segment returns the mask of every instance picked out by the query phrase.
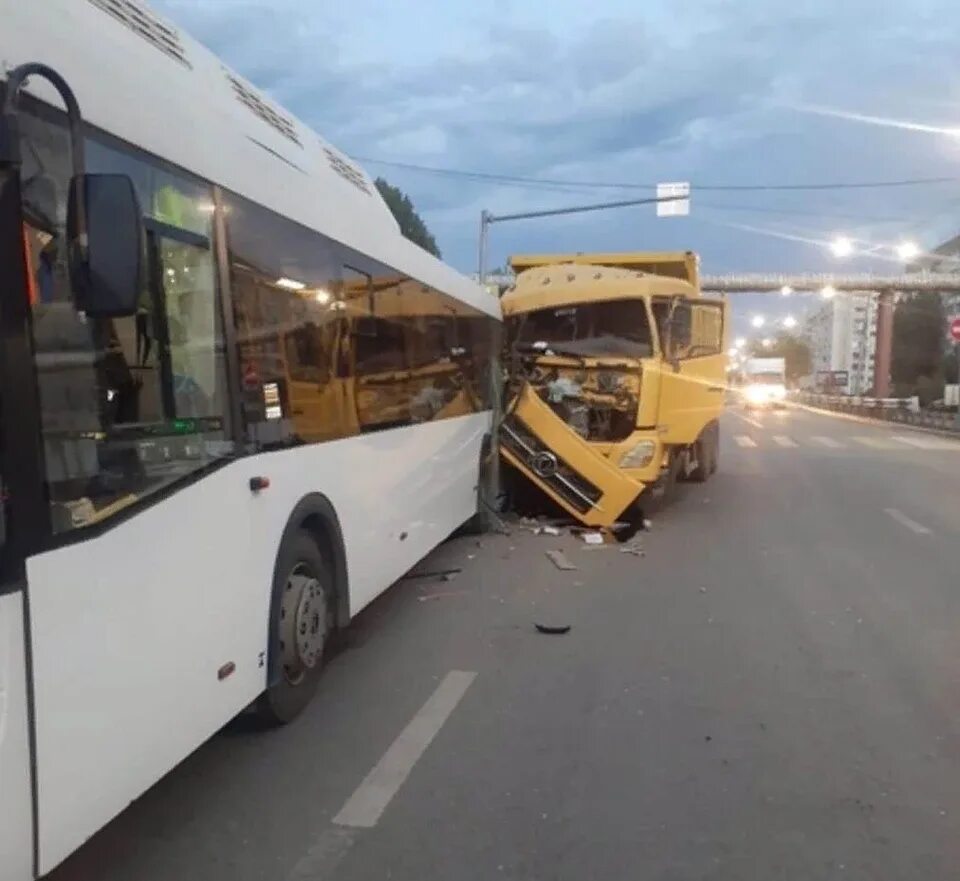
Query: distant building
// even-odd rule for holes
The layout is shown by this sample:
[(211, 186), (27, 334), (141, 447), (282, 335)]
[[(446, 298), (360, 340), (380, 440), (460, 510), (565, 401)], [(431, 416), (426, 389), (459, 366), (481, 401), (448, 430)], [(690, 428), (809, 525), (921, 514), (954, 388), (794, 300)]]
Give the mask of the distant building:
[(805, 318), (804, 335), (810, 347), (813, 377), (816, 382), (819, 374), (841, 372), (847, 375), (847, 384), (835, 388), (838, 392), (854, 395), (866, 395), (873, 386), (876, 343), (877, 296), (869, 293), (839, 294), (819, 304), (817, 308)]

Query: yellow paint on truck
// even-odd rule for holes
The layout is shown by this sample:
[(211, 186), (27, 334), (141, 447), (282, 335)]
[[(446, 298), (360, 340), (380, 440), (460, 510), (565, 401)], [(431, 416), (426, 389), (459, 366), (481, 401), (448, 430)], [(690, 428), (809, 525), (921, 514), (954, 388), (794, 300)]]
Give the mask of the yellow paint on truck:
[[(614, 523), (645, 489), (672, 477), (679, 471), (704, 479), (715, 466), (717, 421), (723, 406), (727, 361), (725, 353), (726, 302), (702, 297), (697, 285), (696, 256), (686, 252), (676, 254), (537, 255), (511, 258), (511, 264), (522, 271), (502, 299), (508, 344), (509, 394), (500, 447), (505, 459), (579, 520), (594, 527)], [(671, 276), (633, 270), (640, 266), (671, 270)]]

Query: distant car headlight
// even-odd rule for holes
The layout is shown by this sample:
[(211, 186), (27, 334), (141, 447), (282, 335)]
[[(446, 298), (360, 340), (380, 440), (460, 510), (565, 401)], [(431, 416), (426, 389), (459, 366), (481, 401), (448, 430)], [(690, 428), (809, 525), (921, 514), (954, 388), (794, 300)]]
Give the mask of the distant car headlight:
[(642, 440), (635, 445), (631, 450), (622, 457), (619, 464), (621, 468), (642, 468), (648, 466), (652, 461), (656, 451), (656, 445), (654, 441), (648, 440)]
[(745, 393), (746, 400), (752, 404), (762, 404), (767, 402), (770, 396), (768, 388), (761, 385), (751, 385), (746, 388)]

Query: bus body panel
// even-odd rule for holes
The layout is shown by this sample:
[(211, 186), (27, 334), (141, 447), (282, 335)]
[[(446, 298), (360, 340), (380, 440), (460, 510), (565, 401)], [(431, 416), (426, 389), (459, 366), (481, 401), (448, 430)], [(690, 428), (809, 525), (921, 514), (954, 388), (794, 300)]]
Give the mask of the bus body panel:
[[(37, 556), (28, 562), (33, 636), (38, 766), (40, 871), (47, 872), (253, 700), (265, 687), (271, 581), (281, 535), (293, 506), (310, 491), (324, 494), (335, 508), (344, 535), (352, 615), (361, 609), (475, 512), (477, 476), (482, 437), (489, 429), (489, 411), (320, 444), (251, 456), (224, 467), (96, 537)], [(269, 477), (270, 488), (253, 495), (247, 482), (255, 474)], [(236, 671), (220, 682), (217, 672), (232, 662)]]
[(17, 592), (0, 597), (0, 881), (21, 881), (32, 876), (32, 804), (28, 731), (24, 631), (23, 593)]

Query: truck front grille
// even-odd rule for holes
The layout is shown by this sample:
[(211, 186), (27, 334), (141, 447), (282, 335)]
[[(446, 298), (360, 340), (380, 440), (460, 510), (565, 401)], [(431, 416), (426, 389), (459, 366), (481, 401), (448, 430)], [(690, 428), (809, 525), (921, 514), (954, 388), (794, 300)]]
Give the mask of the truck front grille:
[[(555, 493), (580, 513), (585, 513), (598, 504), (602, 496), (601, 490), (573, 469), (563, 460), (549, 449), (515, 416), (509, 416), (501, 426), (502, 434), (501, 441), (508, 451), (519, 460)], [(550, 474), (550, 469), (538, 468), (538, 457), (549, 462), (545, 457), (551, 457), (556, 463), (555, 471)]]

